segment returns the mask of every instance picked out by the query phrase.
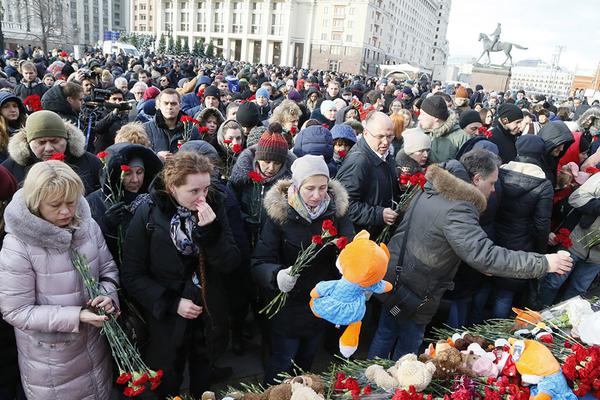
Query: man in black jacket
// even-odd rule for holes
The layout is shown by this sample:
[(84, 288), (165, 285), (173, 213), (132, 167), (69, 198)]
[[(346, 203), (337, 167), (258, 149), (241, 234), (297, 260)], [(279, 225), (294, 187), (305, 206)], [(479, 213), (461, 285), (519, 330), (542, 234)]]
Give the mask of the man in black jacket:
[(114, 144), (114, 138), (121, 127), (129, 122), (129, 108), (118, 108), (121, 104), (128, 105), (124, 103), (124, 93), (119, 89), (113, 88), (109, 97), (105, 104), (109, 112), (95, 124), (94, 130), (95, 134), (95, 152), (97, 153), (102, 151), (113, 144)]
[(521, 109), (515, 105), (510, 103), (504, 103), (498, 110), (498, 116), (497, 120), (491, 129), (492, 137), (489, 139), (498, 146), (499, 154), (503, 164), (513, 161), (517, 156), (515, 143), (517, 138), (521, 133), (520, 126), (523, 119), (523, 113)]
[(398, 196), (398, 186), (395, 160), (390, 151), (390, 144), (394, 138), (393, 127), (390, 117), (380, 112), (372, 112), (367, 117), (365, 121), (364, 135), (351, 150), (338, 171), (337, 178), (348, 191), (350, 204), (349, 209), (349, 216), (353, 223), (356, 231), (367, 229), (375, 239), (386, 225), (393, 225), (398, 215), (392, 207)]
[[(498, 276), (522, 278), (536, 278), (552, 272), (563, 274), (571, 270), (572, 262), (570, 257), (557, 254), (543, 255), (535, 253), (516, 252), (494, 245), (479, 224), (479, 215), (487, 206), (487, 199), (494, 190), (494, 185), (498, 178), (498, 158), (488, 150), (476, 149), (464, 155), (460, 162), (453, 160), (451, 166), (430, 166), (426, 175), (428, 181), (424, 193), (414, 200), (413, 204), (389, 243), (390, 261), (385, 279), (394, 283), (394, 293), (380, 296), (385, 301), (377, 330), (369, 351), (369, 358), (375, 357), (399, 359), (402, 355), (417, 352), (423, 339), (425, 328), (436, 312), (441, 298), (446, 291), (453, 287), (452, 280), (462, 260), (482, 273)], [(468, 182), (455, 175), (469, 177)], [(464, 173), (451, 173), (447, 169)]]

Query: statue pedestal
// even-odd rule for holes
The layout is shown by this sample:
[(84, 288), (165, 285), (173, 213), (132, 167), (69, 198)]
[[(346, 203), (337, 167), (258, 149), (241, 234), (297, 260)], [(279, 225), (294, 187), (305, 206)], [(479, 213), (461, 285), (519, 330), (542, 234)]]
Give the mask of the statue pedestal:
[(470, 82), (471, 87), (475, 87), (475, 85), (480, 84), (483, 86), (486, 91), (506, 92), (508, 90), (511, 73), (510, 67), (498, 66), (491, 65), (486, 66), (475, 64), (473, 66)]

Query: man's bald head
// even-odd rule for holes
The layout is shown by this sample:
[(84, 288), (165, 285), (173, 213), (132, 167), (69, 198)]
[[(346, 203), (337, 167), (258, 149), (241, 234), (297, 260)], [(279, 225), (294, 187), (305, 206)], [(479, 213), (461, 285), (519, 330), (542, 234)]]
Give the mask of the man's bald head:
[(385, 155), (388, 151), (392, 141), (394, 139), (393, 124), (391, 118), (387, 115), (378, 111), (373, 111), (367, 115), (367, 117), (364, 122), (364, 138), (371, 149), (381, 155)]

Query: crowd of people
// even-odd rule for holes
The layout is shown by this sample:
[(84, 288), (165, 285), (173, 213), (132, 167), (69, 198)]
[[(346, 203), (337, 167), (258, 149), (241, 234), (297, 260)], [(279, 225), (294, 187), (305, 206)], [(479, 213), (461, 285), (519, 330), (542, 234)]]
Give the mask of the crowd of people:
[[(362, 229), (374, 240), (388, 227), (391, 257), (386, 280), (394, 284), (393, 292), (368, 299), (374, 334), (367, 355), (395, 359), (420, 349), (427, 326), (443, 323), (458, 327), (509, 316), (513, 305), (541, 309), (563, 299), (588, 292), (600, 270), (600, 251), (582, 240), (600, 229), (600, 195), (599, 152), (600, 107), (577, 97), (559, 101), (540, 96), (445, 85), (435, 82), (356, 76), (317, 70), (149, 54), (137, 59), (91, 53), (78, 60), (66, 52), (34, 49), (0, 57), (0, 244), (0, 339), (0, 399), (109, 399), (116, 395), (110, 351), (100, 330), (108, 312), (142, 321), (137, 338), (144, 361), (151, 368), (164, 370), (163, 384), (153, 393), (159, 400), (179, 392), (187, 370), (191, 395), (198, 396), (232, 372), (218, 361), (228, 349), (242, 355), (250, 322), (260, 327), (264, 357), (264, 383), (268, 384), (295, 365), (309, 371), (323, 344), (342, 332), (316, 317), (309, 308), (310, 290), (320, 281), (339, 278), (336, 246), (323, 250), (298, 277), (289, 269), (327, 219), (349, 240)], [(71, 260), (74, 250), (87, 257), (91, 273), (106, 294), (90, 299)], [(407, 208), (397, 206), (410, 189), (408, 177), (423, 173), (427, 182)], [(257, 312), (281, 291), (289, 294), (286, 304), (272, 319)]]

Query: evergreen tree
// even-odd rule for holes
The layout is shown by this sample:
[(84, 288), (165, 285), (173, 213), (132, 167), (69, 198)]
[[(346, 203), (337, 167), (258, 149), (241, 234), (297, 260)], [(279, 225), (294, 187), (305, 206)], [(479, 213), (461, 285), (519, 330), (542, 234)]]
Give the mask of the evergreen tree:
[(163, 55), (165, 53), (166, 49), (166, 40), (164, 36), (165, 35), (161, 33), (161, 34), (157, 49), (156, 50), (159, 55)]
[(175, 47), (175, 42), (171, 33), (168, 40), (167, 54), (171, 55), (175, 54), (176, 46)]
[(138, 49), (140, 42), (136, 34), (132, 32), (129, 37), (129, 43)]
[(210, 58), (214, 57), (214, 47), (212, 43), (209, 43), (206, 48), (206, 56)]
[(188, 39), (188, 37), (184, 37), (183, 39), (182, 52), (183, 55), (187, 55), (191, 52), (190, 51)]
[(180, 37), (179, 36), (176, 42), (175, 49), (175, 54), (177, 55), (181, 55), (182, 51), (182, 38)]
[(205, 47), (204, 38), (200, 38), (198, 42), (198, 56), (200, 57), (204, 57), (205, 55)]

